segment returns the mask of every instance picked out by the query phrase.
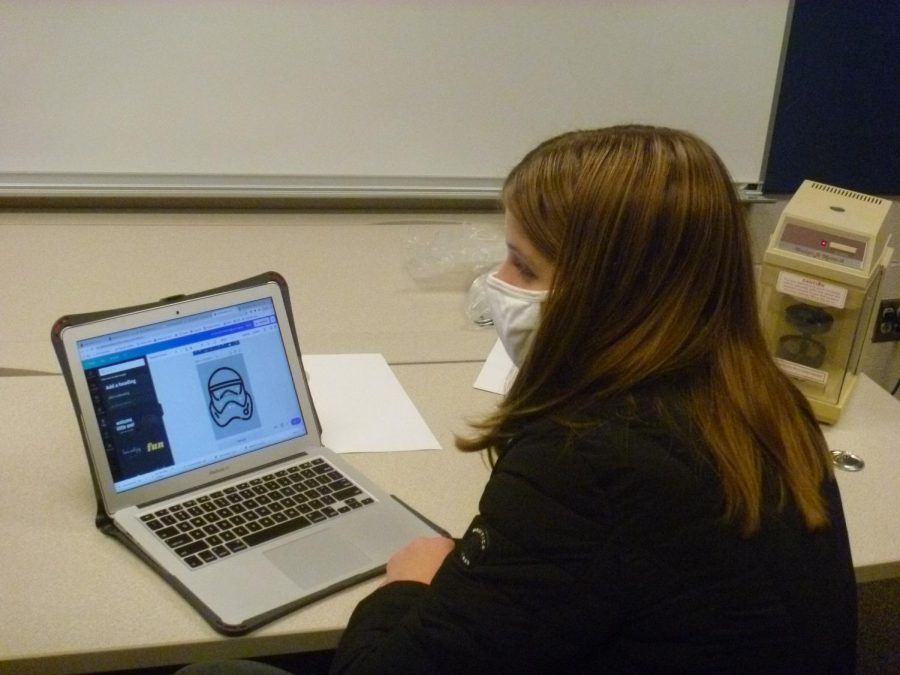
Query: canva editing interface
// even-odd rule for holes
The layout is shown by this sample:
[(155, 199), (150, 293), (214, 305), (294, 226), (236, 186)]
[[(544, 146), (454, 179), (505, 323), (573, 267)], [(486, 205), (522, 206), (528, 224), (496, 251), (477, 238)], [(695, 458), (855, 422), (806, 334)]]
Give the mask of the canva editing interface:
[(122, 492), (296, 437), (307, 434), (271, 299), (263, 299), (80, 341), (78, 348), (116, 490)]

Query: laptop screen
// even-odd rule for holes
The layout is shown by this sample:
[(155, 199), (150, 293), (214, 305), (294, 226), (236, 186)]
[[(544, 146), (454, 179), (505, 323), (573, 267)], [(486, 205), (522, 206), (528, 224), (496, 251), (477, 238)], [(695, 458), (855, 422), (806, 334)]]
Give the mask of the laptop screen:
[(265, 298), (76, 342), (116, 491), (122, 492), (307, 434), (271, 298)]

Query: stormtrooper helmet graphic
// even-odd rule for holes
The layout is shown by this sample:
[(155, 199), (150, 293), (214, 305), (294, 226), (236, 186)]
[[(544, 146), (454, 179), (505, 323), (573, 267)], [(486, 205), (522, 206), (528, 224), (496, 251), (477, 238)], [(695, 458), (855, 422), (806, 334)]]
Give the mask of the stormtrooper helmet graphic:
[(214, 371), (210, 376), (208, 382), (208, 388), (210, 401), (209, 408), (210, 414), (214, 422), (220, 427), (224, 427), (234, 420), (249, 420), (253, 413), (253, 404), (251, 396), (246, 390), (243, 380), (239, 373), (229, 367), (222, 367)]

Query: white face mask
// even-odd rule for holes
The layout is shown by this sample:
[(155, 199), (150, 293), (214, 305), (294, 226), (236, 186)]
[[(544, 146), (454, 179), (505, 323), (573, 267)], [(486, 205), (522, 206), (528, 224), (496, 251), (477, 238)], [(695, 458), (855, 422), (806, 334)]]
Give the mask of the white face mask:
[(509, 284), (497, 278), (494, 273), (485, 279), (485, 286), (494, 324), (500, 339), (512, 361), (518, 366), (522, 364), (530, 346), (540, 320), (541, 304), (547, 297), (547, 291), (533, 291)]

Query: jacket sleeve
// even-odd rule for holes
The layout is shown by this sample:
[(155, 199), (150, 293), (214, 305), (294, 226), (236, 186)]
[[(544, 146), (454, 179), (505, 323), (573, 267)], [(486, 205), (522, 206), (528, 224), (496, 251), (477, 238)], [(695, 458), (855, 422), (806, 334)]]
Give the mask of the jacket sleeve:
[(597, 543), (603, 534), (594, 523), (582, 518), (545, 493), (527, 476), (497, 470), (490, 480), (481, 502), (481, 511), (443, 564), (430, 586), (412, 582), (396, 582), (378, 589), (357, 607), (342, 638), (331, 671), (337, 673), (442, 672), (534, 672), (565, 669), (565, 664), (583, 662), (586, 650), (594, 650), (616, 623), (615, 598), (589, 597), (590, 579), (613, 565), (611, 557), (599, 552)]

